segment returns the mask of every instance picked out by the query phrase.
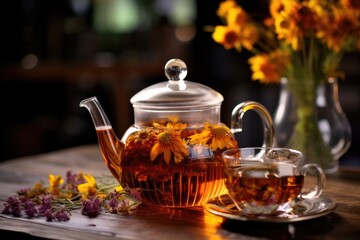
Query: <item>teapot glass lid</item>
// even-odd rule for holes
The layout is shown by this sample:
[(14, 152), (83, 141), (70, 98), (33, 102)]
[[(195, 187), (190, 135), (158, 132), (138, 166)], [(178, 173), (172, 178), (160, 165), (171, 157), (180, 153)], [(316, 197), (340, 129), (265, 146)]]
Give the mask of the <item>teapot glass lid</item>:
[(223, 98), (221, 94), (211, 88), (199, 83), (184, 80), (187, 74), (187, 66), (181, 59), (170, 59), (165, 66), (165, 74), (169, 81), (158, 83), (144, 89), (132, 97), (130, 101), (133, 105), (134, 108), (149, 109), (183, 109), (209, 107), (221, 105)]

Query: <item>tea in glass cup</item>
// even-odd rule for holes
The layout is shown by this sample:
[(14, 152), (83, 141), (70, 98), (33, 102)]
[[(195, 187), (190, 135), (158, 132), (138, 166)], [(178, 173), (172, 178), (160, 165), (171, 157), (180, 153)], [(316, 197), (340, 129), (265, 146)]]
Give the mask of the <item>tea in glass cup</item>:
[[(258, 216), (261, 215), (278, 215), (291, 212), (295, 199), (308, 198), (316, 198), (320, 197), (324, 188), (325, 180), (325, 175), (322, 169), (316, 164), (304, 164), (303, 154), (299, 151), (293, 149), (281, 148), (273, 148), (260, 147), (256, 148), (239, 148), (227, 150), (221, 154), (225, 163), (225, 170), (226, 176), (225, 183), (228, 193), (236, 206), (240, 210), (241, 214)], [(304, 179), (308, 173), (315, 173), (316, 177), (316, 184), (306, 193), (304, 187)]]

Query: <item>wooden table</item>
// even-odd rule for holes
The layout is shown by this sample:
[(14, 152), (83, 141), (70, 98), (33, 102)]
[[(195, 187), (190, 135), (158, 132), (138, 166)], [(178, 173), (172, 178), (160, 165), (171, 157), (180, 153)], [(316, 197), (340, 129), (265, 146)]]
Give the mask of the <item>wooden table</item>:
[[(17, 218), (6, 215), (0, 215), (0, 221), (1, 237), (5, 234), (15, 237), (19, 236), (23, 239), (27, 237), (38, 237), (54, 239), (144, 239), (214, 239), (315, 239), (360, 239), (360, 173), (353, 170), (341, 170), (338, 174), (327, 179), (325, 195), (333, 199), (337, 205), (334, 211), (325, 216), (305, 221), (288, 223), (270, 223), (246, 222), (226, 219), (208, 212), (202, 208), (183, 209), (159, 208), (141, 205), (136, 209), (126, 214), (113, 214), (102, 212), (97, 218), (90, 218), (81, 214), (81, 210), (74, 210), (70, 220), (66, 222), (48, 222), (43, 218), (28, 219), (24, 218)], [(64, 176), (69, 169), (75, 172), (83, 171), (95, 176), (109, 173), (103, 162), (98, 145), (83, 146), (45, 154), (6, 161), (0, 164), (0, 198), (1, 210), (5, 200), (22, 188), (31, 187), (40, 180), (47, 182), (48, 173)]]

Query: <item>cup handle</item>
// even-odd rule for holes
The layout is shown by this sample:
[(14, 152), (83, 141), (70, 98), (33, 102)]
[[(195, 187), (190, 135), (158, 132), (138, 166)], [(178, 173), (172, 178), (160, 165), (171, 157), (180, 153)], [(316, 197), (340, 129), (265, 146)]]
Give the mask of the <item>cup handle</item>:
[(272, 147), (274, 143), (274, 130), (273, 121), (271, 116), (267, 109), (261, 104), (257, 102), (253, 101), (246, 101), (239, 104), (234, 108), (232, 112), (231, 125), (231, 129), (232, 133), (242, 132), (242, 120), (246, 111), (251, 110), (255, 110), (259, 115), (262, 121), (264, 129), (264, 134), (263, 147)]
[(306, 164), (301, 168), (300, 173), (306, 177), (306, 174), (311, 171), (311, 172), (315, 172), (316, 176), (316, 183), (314, 187), (308, 192), (307, 193), (301, 192), (300, 197), (304, 199), (315, 198), (319, 198), (321, 195), (325, 187), (325, 174), (321, 167), (317, 164), (309, 163), (310, 164)]

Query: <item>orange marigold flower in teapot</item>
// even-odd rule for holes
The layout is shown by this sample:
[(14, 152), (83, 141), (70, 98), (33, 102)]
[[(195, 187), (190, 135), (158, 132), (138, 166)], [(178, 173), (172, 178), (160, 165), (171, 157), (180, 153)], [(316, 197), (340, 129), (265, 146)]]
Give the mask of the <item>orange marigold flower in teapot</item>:
[(212, 150), (214, 151), (218, 149), (231, 148), (236, 147), (229, 128), (222, 124), (215, 124), (205, 123), (205, 128), (199, 133), (197, 133), (189, 137), (190, 139), (190, 144), (198, 144), (209, 145)]
[(157, 136), (157, 139), (150, 152), (150, 158), (152, 161), (156, 159), (160, 154), (163, 154), (165, 162), (170, 165), (170, 161), (173, 153), (174, 157), (175, 163), (181, 162), (184, 158), (184, 157), (188, 155), (188, 151), (184, 142), (181, 138), (180, 134), (181, 133), (170, 129), (159, 133)]

